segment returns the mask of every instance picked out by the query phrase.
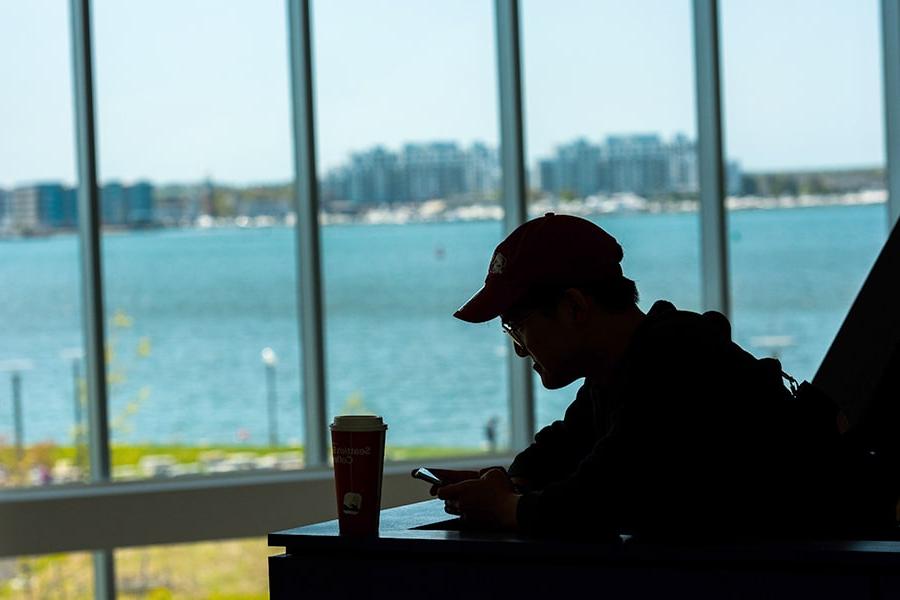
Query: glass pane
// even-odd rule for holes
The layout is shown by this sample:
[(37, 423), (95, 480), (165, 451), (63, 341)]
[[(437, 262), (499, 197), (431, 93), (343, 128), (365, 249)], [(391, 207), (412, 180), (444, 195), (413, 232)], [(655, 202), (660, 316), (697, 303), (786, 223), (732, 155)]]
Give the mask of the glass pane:
[(743, 166), (740, 192), (730, 199), (729, 234), (731, 259), (734, 335), (739, 343), (755, 354), (781, 357), (785, 369), (800, 380), (812, 378), (885, 239), (887, 230), (885, 201), (879, 7), (877, 0), (839, 0), (827, 3), (804, 0), (791, 2), (724, 0), (721, 15), (727, 154)]
[(65, 553), (0, 559), (0, 598), (61, 598), (88, 599), (94, 597), (93, 559), (91, 553)]
[(87, 454), (84, 448), (84, 400), (78, 251), (71, 83), (67, 3), (61, 0), (52, 2), (0, 4), (0, 78), (5, 84), (0, 100), (0, 281), (5, 282), (0, 288), (0, 487), (57, 483), (83, 479), (87, 472)]
[(94, 3), (104, 266), (108, 337), (107, 367), (114, 478), (123, 479), (267, 468), (296, 468), (302, 464), (302, 435), (293, 221), (290, 206), (291, 157), (286, 30), (283, 2), (234, 2), (214, 7), (205, 2), (118, 2), (107, 0)]
[(506, 444), (508, 422), (503, 340), (496, 324), (475, 326), (455, 320), (451, 313), (482, 285), (491, 251), (500, 240), (502, 211), (497, 203), (498, 183), (495, 57), (492, 4), (472, 1), (447, 3), (340, 1), (315, 2), (314, 18), (320, 171), (322, 175), (324, 272), (327, 305), (328, 415), (365, 411), (382, 414), (388, 424), (388, 458), (477, 452)]
[(118, 597), (128, 598), (232, 598), (261, 599), (268, 598), (268, 577), (267, 556), (282, 553), (281, 548), (268, 548), (265, 537), (233, 540), (120, 549), (115, 551), (115, 565)]
[[(534, 217), (549, 211), (586, 216), (615, 236), (624, 249), (623, 274), (636, 281), (644, 312), (658, 299), (671, 300), (679, 309), (700, 309), (698, 195), (692, 42), (691, 3), (687, 0), (642, 0), (638, 2), (588, 1), (555, 3), (544, 0), (527, 0), (522, 3), (523, 44), (527, 137), (527, 159), (531, 170), (529, 212)], [(539, 427), (562, 417), (564, 409), (573, 400), (580, 381), (554, 393), (543, 388), (538, 377), (535, 381)]]

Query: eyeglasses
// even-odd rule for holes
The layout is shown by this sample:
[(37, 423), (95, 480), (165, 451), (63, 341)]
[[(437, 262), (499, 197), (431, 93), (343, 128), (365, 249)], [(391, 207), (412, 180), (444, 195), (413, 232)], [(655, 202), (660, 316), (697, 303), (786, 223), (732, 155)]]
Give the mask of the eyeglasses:
[(515, 344), (524, 349), (525, 345), (522, 336), (521, 329), (527, 319), (532, 315), (534, 311), (531, 311), (514, 321), (501, 319), (501, 325), (503, 332), (507, 334), (511, 337)]

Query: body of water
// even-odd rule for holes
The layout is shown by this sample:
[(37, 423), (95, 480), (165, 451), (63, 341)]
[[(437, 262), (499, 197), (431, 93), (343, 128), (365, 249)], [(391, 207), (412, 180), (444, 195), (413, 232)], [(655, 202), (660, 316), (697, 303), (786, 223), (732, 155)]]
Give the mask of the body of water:
[[(103, 242), (112, 436), (116, 442), (264, 444), (268, 438), (266, 368), (261, 359), (262, 348), (271, 347), (277, 356), (275, 387), (279, 441), (302, 442), (303, 424), (299, 362), (294, 231), (287, 228), (265, 229), (167, 230), (107, 234)], [(322, 230), (329, 411), (370, 410), (383, 414), (390, 425), (389, 441), (396, 445), (477, 446), (484, 441), (484, 423), (499, 416), (501, 437), (508, 423), (506, 368), (508, 344), (496, 322), (474, 326), (453, 320), (451, 313), (481, 285), (492, 248), (502, 239), (500, 222), (390, 225), (334, 225)], [(887, 235), (884, 205), (731, 212), (728, 218), (735, 340), (756, 355), (779, 352), (786, 369), (802, 379), (812, 377)], [(20, 370), (25, 441), (71, 443), (75, 412), (76, 350), (82, 343), (76, 238), (63, 236), (0, 242), (0, 437), (12, 439), (11, 369)], [(699, 222), (696, 214), (620, 214), (594, 219), (619, 239), (625, 249), (624, 272), (637, 280), (644, 310), (661, 297), (685, 309), (700, 309)], [(562, 391), (538, 391), (539, 423), (559, 417), (574, 395), (575, 385)]]

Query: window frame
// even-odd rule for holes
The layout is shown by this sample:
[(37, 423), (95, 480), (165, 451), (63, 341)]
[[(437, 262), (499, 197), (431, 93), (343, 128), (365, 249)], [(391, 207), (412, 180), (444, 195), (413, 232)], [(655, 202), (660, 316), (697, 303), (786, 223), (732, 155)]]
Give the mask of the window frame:
[[(296, 224), (297, 295), (300, 300), (299, 341), (306, 421), (307, 470), (285, 473), (260, 472), (129, 482), (111, 482), (106, 378), (103, 351), (105, 341), (96, 137), (90, 0), (70, 0), (81, 261), (81, 278), (90, 433), (91, 483), (0, 492), (0, 516), (6, 535), (0, 536), (0, 556), (94, 549), (96, 598), (115, 598), (114, 547), (237, 538), (330, 518), (334, 515), (332, 480), (327, 458), (326, 391), (318, 184), (316, 153), (311, 13), (310, 0), (285, 0), (289, 43)], [(704, 309), (730, 313), (722, 132), (718, 0), (692, 0), (700, 193), (701, 273)], [(519, 0), (495, 0), (497, 63), (504, 227), (507, 232), (527, 220)], [(888, 214), (890, 227), (900, 218), (900, 0), (881, 0)], [(533, 381), (525, 363), (510, 354), (508, 367), (513, 450), (527, 446), (536, 430)], [(392, 463), (385, 467), (384, 502), (389, 507), (427, 498), (427, 489), (407, 476), (411, 463)], [(509, 460), (511, 454), (478, 459), (434, 461), (437, 466), (472, 468)]]

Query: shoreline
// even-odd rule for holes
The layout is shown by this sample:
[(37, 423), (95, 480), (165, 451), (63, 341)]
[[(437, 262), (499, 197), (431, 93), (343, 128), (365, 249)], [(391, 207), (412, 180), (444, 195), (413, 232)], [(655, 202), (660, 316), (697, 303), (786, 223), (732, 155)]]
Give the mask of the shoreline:
[[(417, 223), (445, 223), (499, 221), (503, 219), (503, 208), (495, 204), (480, 204), (456, 205), (443, 200), (431, 200), (413, 204), (377, 206), (354, 213), (320, 212), (319, 219), (320, 226), (347, 225), (397, 225)], [(582, 199), (566, 200), (558, 198), (543, 198), (531, 202), (528, 207), (529, 218), (549, 212), (572, 214), (584, 217), (698, 212), (700, 202), (695, 199), (652, 200), (633, 194), (617, 194), (610, 196), (592, 196)], [(730, 196), (726, 198), (727, 211), (772, 210), (838, 206), (854, 206), (883, 204), (887, 202), (888, 191), (881, 189), (840, 194), (785, 196)], [(254, 229), (293, 227), (296, 223), (296, 214), (289, 212), (284, 217), (262, 216), (215, 217), (202, 215), (193, 220), (162, 222), (153, 225), (130, 228), (121, 226), (103, 226), (103, 235), (119, 235), (137, 232), (151, 232), (163, 230)], [(76, 228), (21, 232), (17, 231), (0, 231), (0, 241), (37, 239), (77, 234)]]

